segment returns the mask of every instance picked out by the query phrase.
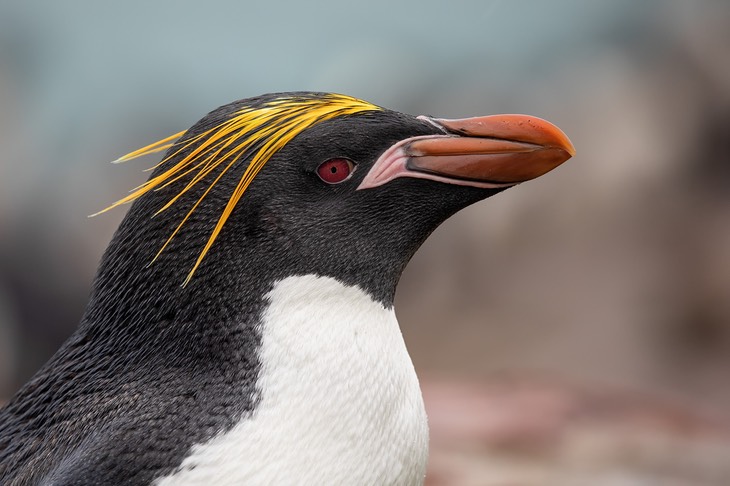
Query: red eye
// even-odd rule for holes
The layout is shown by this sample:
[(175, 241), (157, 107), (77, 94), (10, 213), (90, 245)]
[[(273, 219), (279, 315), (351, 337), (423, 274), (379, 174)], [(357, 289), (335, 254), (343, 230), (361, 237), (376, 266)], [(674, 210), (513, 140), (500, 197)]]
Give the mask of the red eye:
[(325, 182), (329, 184), (337, 184), (349, 178), (355, 167), (353, 162), (344, 158), (333, 158), (322, 163), (317, 169), (318, 176)]

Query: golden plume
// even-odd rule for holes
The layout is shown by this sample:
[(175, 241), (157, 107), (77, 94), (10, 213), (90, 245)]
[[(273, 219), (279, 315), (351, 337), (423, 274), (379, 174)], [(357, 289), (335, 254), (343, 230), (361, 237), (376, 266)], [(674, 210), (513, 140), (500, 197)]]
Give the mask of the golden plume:
[[(190, 174), (194, 174), (181, 190), (154, 214), (157, 215), (170, 207), (184, 194), (199, 183), (209, 184), (202, 195), (192, 206), (151, 262), (155, 261), (216, 184), (233, 165), (253, 154), (249, 163), (231, 195), (210, 236), (182, 285), (187, 284), (207, 253), (238, 202), (254, 178), (273, 155), (297, 135), (317, 123), (337, 117), (382, 109), (377, 106), (355, 98), (338, 94), (296, 94), (282, 96), (255, 106), (244, 106), (230, 115), (227, 120), (201, 133), (180, 141), (172, 142), (186, 134), (181, 132), (124, 155), (114, 162), (122, 162), (161, 151), (172, 149), (153, 169), (169, 163), (170, 167), (151, 178), (128, 195), (96, 214), (100, 214), (120, 205), (134, 201), (150, 191), (164, 188)], [(222, 170), (209, 182), (206, 178), (222, 165)], [(189, 149), (193, 149), (178, 161), (177, 156)]]

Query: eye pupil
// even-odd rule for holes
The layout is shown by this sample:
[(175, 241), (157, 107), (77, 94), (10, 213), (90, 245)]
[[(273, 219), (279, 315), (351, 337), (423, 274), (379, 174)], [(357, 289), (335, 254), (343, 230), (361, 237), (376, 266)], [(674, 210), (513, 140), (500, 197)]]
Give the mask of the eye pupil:
[(324, 161), (317, 169), (317, 173), (322, 181), (328, 184), (336, 184), (344, 181), (348, 179), (355, 168), (355, 164), (347, 158), (334, 158)]

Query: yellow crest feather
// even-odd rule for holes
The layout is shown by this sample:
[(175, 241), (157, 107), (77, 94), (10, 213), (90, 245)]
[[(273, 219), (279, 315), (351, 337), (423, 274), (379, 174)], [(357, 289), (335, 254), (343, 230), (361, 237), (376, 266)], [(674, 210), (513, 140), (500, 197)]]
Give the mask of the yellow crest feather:
[(118, 163), (173, 148), (153, 169), (172, 161), (182, 152), (195, 146), (189, 153), (163, 171), (135, 189), (128, 195), (98, 213), (102, 213), (121, 205), (136, 200), (148, 192), (166, 187), (189, 175), (194, 174), (180, 191), (154, 214), (158, 214), (172, 206), (177, 200), (218, 168), (224, 167), (210, 183), (200, 198), (195, 202), (151, 262), (155, 261), (216, 184), (235, 163), (246, 158), (249, 152), (258, 147), (230, 197), (209, 238), (183, 284), (187, 284), (214, 242), (238, 202), (252, 181), (272, 156), (298, 134), (317, 123), (337, 117), (371, 111), (379, 111), (380, 107), (352, 97), (336, 94), (320, 95), (292, 95), (274, 99), (256, 107), (244, 107), (236, 111), (225, 121), (208, 130), (182, 141), (172, 142), (186, 134), (181, 132), (129, 153), (113, 162)]

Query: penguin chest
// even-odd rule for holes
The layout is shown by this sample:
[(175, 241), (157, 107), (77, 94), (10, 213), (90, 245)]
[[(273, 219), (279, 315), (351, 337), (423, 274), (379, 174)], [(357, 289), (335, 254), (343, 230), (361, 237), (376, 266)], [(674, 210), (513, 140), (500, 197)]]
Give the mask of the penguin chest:
[(257, 383), (258, 401), (255, 409), (230, 430), (193, 447), (176, 472), (155, 482), (159, 485), (218, 484), (297, 484), (400, 485), (421, 484), (424, 480), (428, 446), (428, 426), (418, 381), (392, 309), (386, 309), (358, 288), (343, 285), (334, 279), (309, 275), (287, 278), (277, 283), (268, 296), (269, 304), (262, 318), (260, 358), (261, 368)]

